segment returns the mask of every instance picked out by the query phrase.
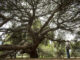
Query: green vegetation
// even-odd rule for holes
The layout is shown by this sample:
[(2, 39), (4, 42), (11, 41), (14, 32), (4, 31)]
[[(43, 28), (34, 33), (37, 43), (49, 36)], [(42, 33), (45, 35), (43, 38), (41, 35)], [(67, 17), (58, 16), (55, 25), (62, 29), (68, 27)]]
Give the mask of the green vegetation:
[[(0, 0), (0, 41), (3, 43), (0, 46), (0, 58), (33, 58), (66, 58), (66, 49), (70, 48), (71, 50), (70, 55), (71, 53), (71, 57), (79, 57), (80, 55), (79, 47), (80, 45), (79, 38), (80, 40), (80, 1), (78, 0)], [(70, 44), (70, 45), (68, 44), (68, 47), (66, 43), (71, 43)]]

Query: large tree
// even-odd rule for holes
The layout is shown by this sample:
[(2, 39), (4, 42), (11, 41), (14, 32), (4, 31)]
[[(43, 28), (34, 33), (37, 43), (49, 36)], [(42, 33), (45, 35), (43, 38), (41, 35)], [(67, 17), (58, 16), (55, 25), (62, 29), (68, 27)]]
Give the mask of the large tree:
[[(11, 40), (12, 44), (10, 45), (0, 45), (0, 51), (4, 51), (7, 50), (9, 54), (9, 51), (20, 51), (20, 50), (24, 51), (24, 52), (29, 54), (31, 58), (38, 58), (37, 49), (40, 43), (42, 43), (42, 41), (47, 40), (51, 40), (55, 41), (54, 38), (55, 31), (60, 30), (58, 29), (63, 30), (73, 32), (78, 28), (79, 28), (80, 24), (79, 22), (80, 18), (79, 19), (80, 15), (80, 1), (78, 0), (0, 0), (0, 28), (1, 26), (0, 31), (1, 32), (5, 33), (3, 34), (9, 37), (8, 38), (7, 40)], [(11, 22), (11, 26), (8, 28), (4, 28), (2, 27), (6, 24), (8, 24), (8, 27)], [(0, 55), (1, 57), (6, 55), (8, 54), (2, 54), (4, 55)], [(22, 44), (21, 44), (24, 39), (25, 42)], [(5, 39), (6, 41), (6, 38)]]

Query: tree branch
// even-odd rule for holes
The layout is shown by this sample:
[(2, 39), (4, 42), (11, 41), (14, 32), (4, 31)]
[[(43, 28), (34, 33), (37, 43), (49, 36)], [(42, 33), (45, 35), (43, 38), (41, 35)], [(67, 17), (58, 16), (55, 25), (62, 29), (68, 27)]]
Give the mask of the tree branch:
[(25, 51), (30, 52), (29, 48), (31, 48), (29, 46), (25, 46), (15, 45), (0, 45), (0, 51), (2, 51), (9, 50), (7, 51), (14, 50), (27, 50)]
[(0, 13), (0, 18), (3, 18), (4, 19), (3, 23), (0, 24), (0, 27), (4, 25), (6, 23), (11, 19), (13, 18), (7, 18), (1, 14)]
[(41, 34), (42, 36), (47, 34), (48, 32), (57, 30), (58, 28), (59, 30), (58, 26), (57, 28), (53, 28), (45, 30), (41, 33), (40, 32), (40, 36)]
[(57, 6), (57, 7), (53, 12), (46, 22), (45, 23), (41, 28), (39, 32), (43, 32), (41, 31), (46, 27), (53, 17), (55, 13), (59, 10), (60, 6)]

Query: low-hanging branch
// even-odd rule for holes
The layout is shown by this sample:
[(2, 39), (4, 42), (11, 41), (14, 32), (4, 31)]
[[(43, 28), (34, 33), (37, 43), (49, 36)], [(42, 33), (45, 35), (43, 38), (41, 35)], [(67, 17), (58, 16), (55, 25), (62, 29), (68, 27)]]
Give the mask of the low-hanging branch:
[(0, 45), (0, 51), (4, 51), (9, 50), (7, 51), (12, 50), (27, 50), (25, 51), (30, 52), (30, 47), (29, 46), (25, 46), (15, 45)]

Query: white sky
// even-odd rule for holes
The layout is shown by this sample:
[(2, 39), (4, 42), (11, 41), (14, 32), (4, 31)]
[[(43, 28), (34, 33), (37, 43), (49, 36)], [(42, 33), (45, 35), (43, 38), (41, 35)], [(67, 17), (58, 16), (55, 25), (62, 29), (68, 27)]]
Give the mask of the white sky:
[(66, 34), (66, 38), (65, 39), (70, 41), (74, 39), (76, 35), (75, 34), (71, 35), (73, 34)]

